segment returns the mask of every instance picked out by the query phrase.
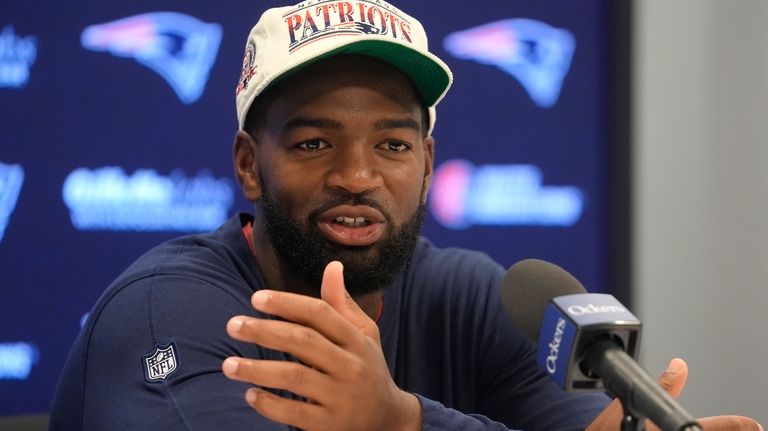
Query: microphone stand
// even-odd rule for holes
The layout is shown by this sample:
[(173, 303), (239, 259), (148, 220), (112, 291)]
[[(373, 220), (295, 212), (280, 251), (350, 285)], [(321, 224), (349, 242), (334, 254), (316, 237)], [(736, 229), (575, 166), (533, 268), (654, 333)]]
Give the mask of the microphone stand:
[(624, 417), (621, 424), (621, 431), (645, 431), (645, 418), (636, 416), (629, 412), (628, 406), (624, 399), (620, 397), (620, 401), (622, 402), (622, 407), (625, 413)]
[(620, 347), (613, 340), (603, 339), (594, 342), (587, 350), (584, 360), (587, 368), (602, 378), (606, 389), (613, 395), (620, 399), (624, 412), (621, 428), (622, 431), (645, 431), (645, 419), (650, 416), (656, 425), (666, 431), (701, 431), (701, 427), (692, 416), (681, 407), (670, 395), (663, 391), (653, 379)]
[[(645, 422), (646, 418), (632, 413), (628, 408), (628, 404), (623, 397), (619, 397), (625, 414), (621, 424), (620, 431), (645, 431)], [(693, 424), (682, 427), (679, 431), (703, 431), (698, 424)]]
[[(625, 414), (621, 424), (620, 431), (645, 431), (645, 417), (639, 416), (629, 412), (628, 405), (622, 397), (619, 397)], [(693, 424), (680, 429), (680, 431), (703, 431), (697, 424)]]

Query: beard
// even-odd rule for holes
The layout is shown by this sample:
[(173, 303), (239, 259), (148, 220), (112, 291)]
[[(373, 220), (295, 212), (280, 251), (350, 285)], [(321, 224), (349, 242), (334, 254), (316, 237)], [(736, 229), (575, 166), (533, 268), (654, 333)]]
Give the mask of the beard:
[[(262, 186), (261, 204), (268, 236), (280, 259), (282, 266), (291, 277), (307, 286), (311, 295), (319, 296), (323, 273), (327, 264), (336, 259), (344, 264), (344, 282), (347, 290), (353, 298), (383, 289), (391, 285), (395, 276), (410, 258), (416, 246), (425, 211), (423, 202), (408, 220), (396, 229), (387, 214), (377, 202), (364, 196), (349, 194), (337, 197), (327, 202), (321, 207), (311, 212), (306, 223), (298, 222), (266, 192), (266, 188)], [(368, 246), (346, 246), (330, 242), (325, 238), (317, 227), (316, 221), (318, 216), (329, 209), (343, 204), (354, 205), (367, 205), (380, 211), (388, 222), (383, 240)]]

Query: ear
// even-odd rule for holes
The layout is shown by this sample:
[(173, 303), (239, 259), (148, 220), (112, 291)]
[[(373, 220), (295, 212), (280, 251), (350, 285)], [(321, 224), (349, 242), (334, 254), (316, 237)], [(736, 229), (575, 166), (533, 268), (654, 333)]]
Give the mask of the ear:
[(249, 134), (241, 130), (237, 132), (233, 146), (233, 154), (235, 174), (238, 182), (246, 199), (251, 202), (255, 202), (259, 200), (262, 192), (259, 178), (258, 147), (257, 143)]
[(428, 192), (431, 184), (434, 166), (434, 138), (430, 135), (423, 140), (425, 170), (424, 173), (424, 181), (423, 190), (422, 203), (426, 203)]

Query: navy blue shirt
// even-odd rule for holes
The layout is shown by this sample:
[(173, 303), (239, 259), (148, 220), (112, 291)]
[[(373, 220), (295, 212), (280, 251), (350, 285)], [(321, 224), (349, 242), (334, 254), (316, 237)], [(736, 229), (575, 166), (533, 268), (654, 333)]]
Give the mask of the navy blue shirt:
[[(250, 385), (225, 378), (221, 371), (221, 361), (230, 356), (283, 360), (293, 360), (289, 355), (232, 339), (224, 332), (227, 321), (235, 315), (257, 315), (250, 305), (251, 294), (265, 285), (241, 229), (252, 217), (241, 213), (211, 234), (186, 236), (163, 244), (143, 255), (113, 282), (98, 301), (73, 346), (61, 376), (52, 407), (50, 426), (52, 430), (152, 429), (165, 430), (285, 430), (290, 428), (262, 417), (244, 402), (244, 392)], [(423, 406), (423, 430), (582, 430), (610, 401), (604, 394), (579, 395), (563, 393), (535, 363), (535, 348), (512, 325), (503, 310), (498, 292), (505, 270), (483, 254), (461, 249), (438, 249), (422, 238), (409, 262), (384, 293), (383, 313), (379, 322), (382, 345), (391, 374), (400, 388), (417, 394)]]

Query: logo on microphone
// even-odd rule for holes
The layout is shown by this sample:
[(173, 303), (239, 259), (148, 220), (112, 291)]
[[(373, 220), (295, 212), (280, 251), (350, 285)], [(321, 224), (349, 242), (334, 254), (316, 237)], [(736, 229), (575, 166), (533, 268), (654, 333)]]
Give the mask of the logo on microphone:
[(596, 314), (600, 314), (621, 313), (628, 312), (624, 307), (616, 305), (602, 305), (598, 306), (591, 303), (585, 306), (579, 305), (572, 305), (567, 308), (568, 313), (574, 316), (581, 316), (589, 314), (592, 315)]
[(546, 360), (546, 369), (551, 374), (555, 374), (557, 366), (557, 361), (559, 354), (559, 350), (563, 337), (566, 321), (562, 318), (558, 318), (558, 319), (552, 341), (549, 344), (550, 352)]

